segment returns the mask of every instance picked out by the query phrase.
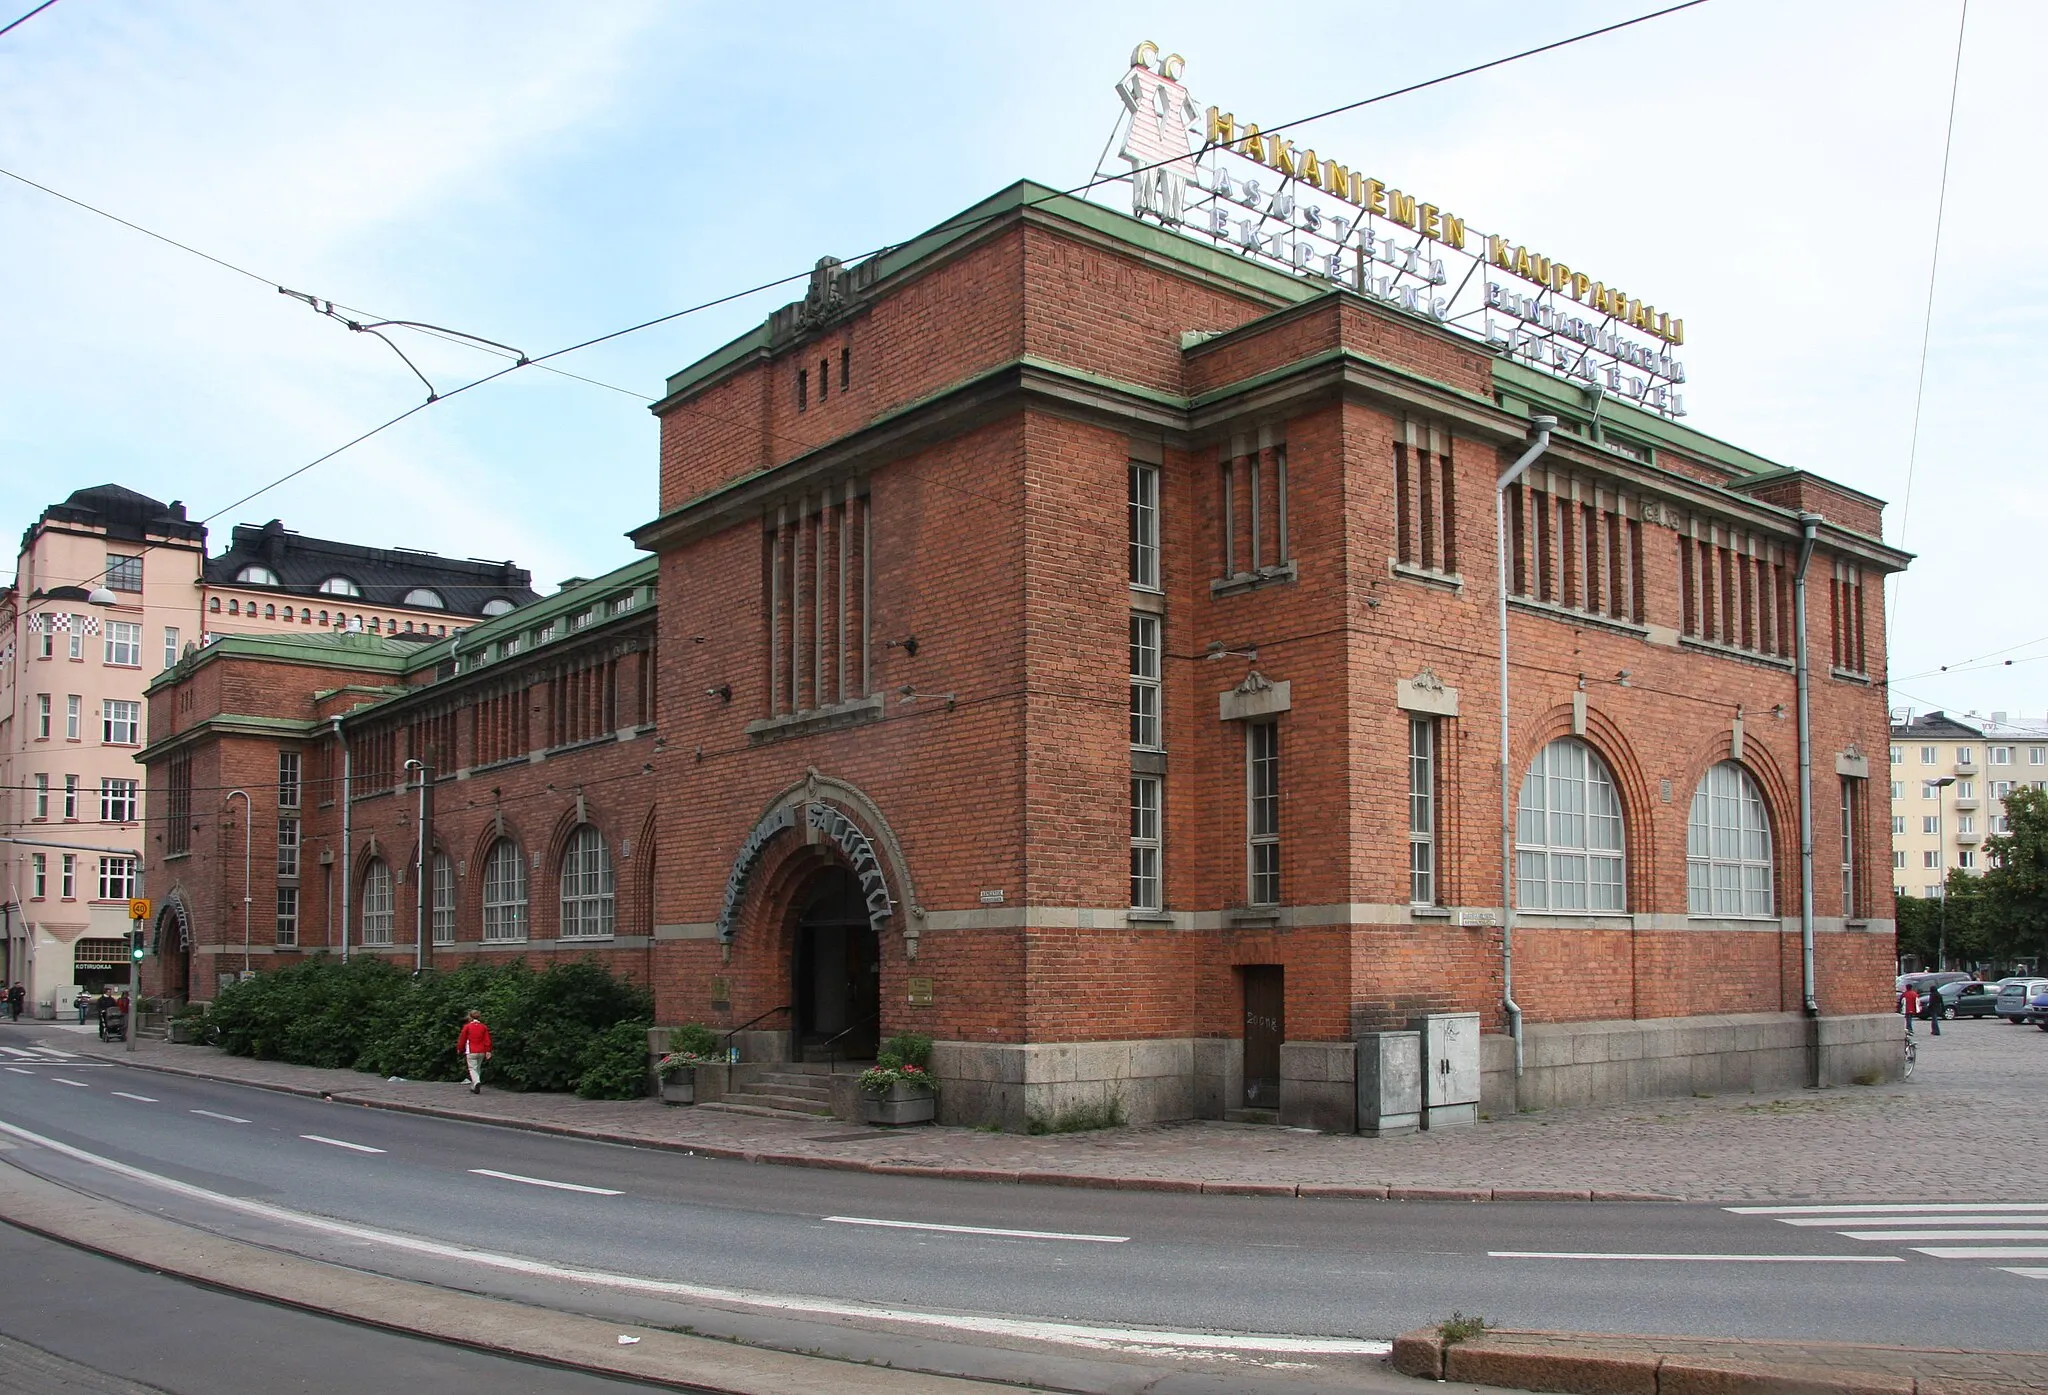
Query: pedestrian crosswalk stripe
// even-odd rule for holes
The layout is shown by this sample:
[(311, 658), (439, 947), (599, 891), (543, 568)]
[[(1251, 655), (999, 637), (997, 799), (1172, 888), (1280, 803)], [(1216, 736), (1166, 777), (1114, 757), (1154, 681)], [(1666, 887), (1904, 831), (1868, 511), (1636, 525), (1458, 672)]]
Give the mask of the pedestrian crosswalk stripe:
[(1888, 1227), (1931, 1226), (2000, 1226), (2016, 1224), (2048, 1224), (2048, 1215), (2033, 1212), (1989, 1214), (1925, 1214), (1916, 1212), (1912, 1215), (1804, 1217), (1775, 1217), (1779, 1223), (1797, 1227), (1838, 1227), (1846, 1224)]
[(2048, 1241), (2048, 1230), (2038, 1229), (1983, 1230), (1923, 1229), (1898, 1231), (1843, 1231), (1839, 1233), (1850, 1239), (1881, 1242), (1892, 1241), (1903, 1242), (1953, 1240), (1993, 1240)]
[(1852, 1218), (1859, 1215), (1913, 1214), (1991, 1212), (2048, 1212), (2048, 1202), (2006, 1203), (1859, 1203), (1832, 1205), (1759, 1206), (1731, 1206), (1722, 1209), (1734, 1214), (1772, 1216), (1809, 1215), (1839, 1215)]
[[(1724, 1207), (1725, 1212), (1807, 1229), (1824, 1228), (1850, 1241), (1896, 1246), (1907, 1252), (1939, 1260), (2048, 1260), (2048, 1244), (2015, 1242), (2048, 1242), (2048, 1202), (1889, 1202), (1762, 1206)], [(2048, 1278), (2048, 1268), (2010, 1267), (2005, 1271), (2026, 1278)], [(1968, 1243), (1927, 1244), (1931, 1241)]]

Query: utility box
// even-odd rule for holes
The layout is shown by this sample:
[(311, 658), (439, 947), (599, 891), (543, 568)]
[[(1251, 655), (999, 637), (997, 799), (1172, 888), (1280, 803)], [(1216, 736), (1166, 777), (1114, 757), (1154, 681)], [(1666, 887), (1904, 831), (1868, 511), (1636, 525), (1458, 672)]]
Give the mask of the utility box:
[(1423, 1074), (1423, 1128), (1432, 1129), (1476, 1123), (1481, 1090), (1480, 1055), (1480, 1017), (1478, 1013), (1432, 1014), (1412, 1020), (1421, 1038)]
[(1419, 1031), (1388, 1031), (1362, 1034), (1356, 1042), (1357, 1133), (1370, 1136), (1391, 1136), (1415, 1132), (1420, 1127), (1423, 1102), (1422, 1039)]

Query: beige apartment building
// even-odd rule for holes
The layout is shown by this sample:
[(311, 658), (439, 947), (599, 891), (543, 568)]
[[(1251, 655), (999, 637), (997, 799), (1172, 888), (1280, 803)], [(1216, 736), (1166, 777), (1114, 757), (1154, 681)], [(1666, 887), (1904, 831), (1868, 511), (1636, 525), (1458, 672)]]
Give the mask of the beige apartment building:
[(1891, 726), (1890, 742), (1893, 881), (1897, 896), (1940, 897), (1948, 870), (1981, 871), (1986, 838), (2006, 831), (2004, 798), (2017, 785), (2048, 789), (2048, 719), (2014, 718), (2003, 712), (1959, 717), (1936, 710), (1914, 718), (1909, 712)]
[[(182, 507), (112, 484), (77, 491), (45, 511), (23, 534), (14, 583), (0, 588), (0, 982), (25, 982), (30, 1003), (65, 1011), (77, 989), (129, 982), (129, 902), (149, 893), (138, 878), (145, 833), (141, 770), (133, 758), (146, 742), (144, 687), (190, 648), (223, 635), (348, 628), (426, 643), (536, 599), (528, 573), (507, 562), (453, 560), (422, 552), (378, 549), (301, 536), (278, 523), (233, 529), (229, 549), (209, 560), (206, 528)], [(282, 826), (250, 830), (263, 857), (296, 862), (296, 840)], [(193, 792), (217, 808), (227, 791)]]

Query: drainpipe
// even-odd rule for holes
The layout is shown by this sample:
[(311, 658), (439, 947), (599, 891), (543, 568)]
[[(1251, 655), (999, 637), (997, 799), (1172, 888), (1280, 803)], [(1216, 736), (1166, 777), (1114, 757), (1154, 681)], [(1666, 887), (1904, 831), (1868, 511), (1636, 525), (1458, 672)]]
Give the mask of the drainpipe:
[(340, 920), (340, 949), (342, 962), (347, 962), (349, 945), (351, 829), (352, 825), (352, 757), (342, 727), (342, 718), (337, 715), (330, 718), (333, 734), (340, 746), (343, 768), (341, 785)]
[(1811, 1020), (1819, 1017), (1816, 986), (1813, 872), (1812, 760), (1810, 716), (1810, 679), (1807, 632), (1807, 574), (1822, 516), (1804, 512), (1797, 518), (1803, 533), (1794, 584), (1801, 863), (1801, 929), (1804, 1014)]
[(1508, 572), (1510, 564), (1505, 521), (1505, 493), (1546, 450), (1557, 421), (1552, 415), (1533, 415), (1530, 423), (1534, 435), (1527, 450), (1496, 481), (1496, 562), (1499, 670), (1499, 753), (1503, 999), (1514, 1044), (1515, 1076), (1520, 1080), (1524, 1067), (1522, 1009), (1513, 995), (1513, 890), (1514, 858), (1513, 829), (1514, 804), (1510, 780), (1510, 728), (1508, 625)]

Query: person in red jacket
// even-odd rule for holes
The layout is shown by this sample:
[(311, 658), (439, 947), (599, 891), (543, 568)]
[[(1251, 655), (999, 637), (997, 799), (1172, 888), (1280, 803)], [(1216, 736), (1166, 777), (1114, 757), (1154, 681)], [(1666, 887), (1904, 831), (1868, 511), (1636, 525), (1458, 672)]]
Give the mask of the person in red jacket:
[(483, 1063), (489, 1059), (492, 1049), (490, 1034), (477, 1009), (470, 1009), (458, 1037), (457, 1050), (465, 1059), (469, 1088), (473, 1094), (479, 1094), (481, 1088), (480, 1073)]

